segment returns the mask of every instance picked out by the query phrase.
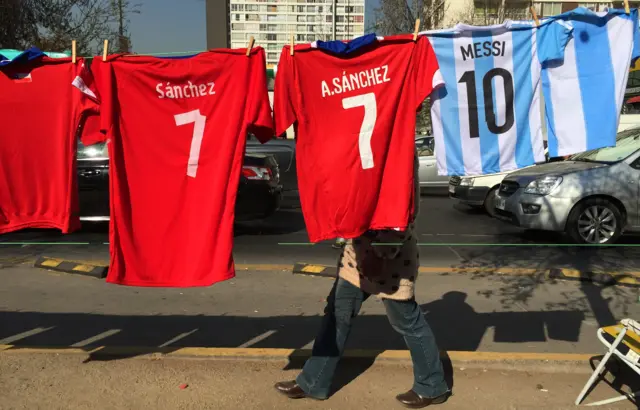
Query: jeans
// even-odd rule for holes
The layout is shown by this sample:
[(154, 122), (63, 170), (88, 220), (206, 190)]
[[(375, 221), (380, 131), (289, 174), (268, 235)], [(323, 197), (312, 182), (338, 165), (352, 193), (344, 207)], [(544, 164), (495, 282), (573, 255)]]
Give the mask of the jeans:
[[(333, 377), (350, 332), (352, 320), (357, 316), (363, 303), (370, 295), (345, 280), (338, 277), (329, 296), (321, 328), (313, 346), (312, 356), (305, 364), (301, 373), (295, 381), (307, 395), (319, 399), (329, 398)], [(442, 395), (448, 391), (438, 350), (434, 336), (416, 300), (402, 301), (383, 299), (388, 319), (392, 327), (403, 336), (412, 358), (414, 374), (413, 391), (423, 397), (433, 398)]]

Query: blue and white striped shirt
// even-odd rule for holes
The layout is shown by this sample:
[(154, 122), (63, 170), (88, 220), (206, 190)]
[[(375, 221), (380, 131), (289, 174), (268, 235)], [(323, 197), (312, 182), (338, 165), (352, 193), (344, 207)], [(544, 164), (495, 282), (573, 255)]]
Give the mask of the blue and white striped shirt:
[(632, 9), (629, 15), (620, 9), (612, 9), (602, 12), (594, 12), (582, 6), (573, 10), (551, 18), (549, 20), (561, 19), (571, 24), (574, 30), (573, 35), (566, 48), (563, 64), (549, 64), (542, 72), (542, 79), (549, 149), (549, 155), (553, 157), (567, 155), (616, 144), (616, 135), (630, 67), (640, 55), (640, 40), (638, 26), (638, 9)]
[(517, 26), (509, 20), (499, 25), (479, 27), (459, 24), (450, 30), (432, 31), (421, 33), (428, 36), (436, 54), (445, 85), (434, 93), (431, 114), (439, 175), (477, 175), (509, 171), (544, 161), (544, 152), (540, 100), (540, 89), (542, 64), (562, 60), (565, 47), (571, 36), (571, 26), (555, 20), (543, 23), (538, 27), (521, 24)]

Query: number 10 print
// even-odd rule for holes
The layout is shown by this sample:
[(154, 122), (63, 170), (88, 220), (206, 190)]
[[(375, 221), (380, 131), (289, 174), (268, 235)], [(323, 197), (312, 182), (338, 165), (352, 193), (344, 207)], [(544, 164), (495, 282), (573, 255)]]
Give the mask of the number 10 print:
[[(510, 130), (514, 124), (514, 87), (512, 74), (508, 71), (502, 68), (493, 68), (484, 75), (482, 82), (482, 95), (484, 107), (486, 123), (489, 131), (494, 134), (502, 134)], [(471, 138), (478, 138), (480, 135), (479, 127), (478, 100), (476, 89), (475, 71), (466, 71), (457, 82), (466, 84), (467, 104), (468, 102), (469, 129)], [(498, 125), (495, 112), (493, 86), (493, 79), (496, 77), (501, 77), (503, 81), (505, 102), (505, 121), (503, 125)]]

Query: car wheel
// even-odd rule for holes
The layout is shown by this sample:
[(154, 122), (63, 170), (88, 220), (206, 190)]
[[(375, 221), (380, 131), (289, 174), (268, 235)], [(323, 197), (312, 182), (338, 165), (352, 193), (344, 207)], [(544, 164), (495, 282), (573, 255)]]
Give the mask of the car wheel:
[(584, 244), (608, 244), (616, 242), (621, 234), (624, 221), (620, 209), (613, 203), (607, 199), (599, 198), (593, 198), (579, 203), (570, 213), (567, 223), (567, 232), (574, 242)]
[(485, 210), (489, 216), (494, 217), (495, 215), (495, 202), (496, 204), (495, 198), (498, 188), (499, 187), (495, 187), (491, 189), (490, 190), (485, 198), (484, 202), (484, 206), (483, 204)]

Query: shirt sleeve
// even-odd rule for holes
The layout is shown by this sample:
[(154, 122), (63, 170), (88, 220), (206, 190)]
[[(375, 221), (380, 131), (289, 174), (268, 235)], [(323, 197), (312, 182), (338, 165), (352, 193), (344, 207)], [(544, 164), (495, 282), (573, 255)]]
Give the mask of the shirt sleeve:
[(276, 135), (283, 135), (289, 127), (296, 122), (296, 118), (294, 86), (295, 83), (292, 57), (289, 54), (289, 50), (286, 46), (282, 51), (278, 65), (277, 72), (275, 77), (274, 94), (274, 109), (275, 127)]
[[(264, 50), (260, 47), (253, 51), (250, 56), (251, 61), (250, 74), (252, 79), (250, 89), (247, 111), (248, 131), (255, 135), (261, 143), (265, 143), (274, 137), (272, 112), (268, 92), (266, 72), (266, 60)], [(242, 58), (248, 58), (243, 55)]]
[(540, 27), (536, 28), (537, 32), (538, 56), (540, 63), (552, 62), (553, 61), (560, 62), (564, 60), (564, 50), (572, 36), (573, 28), (570, 22), (559, 20), (555, 20), (551, 22), (543, 24)]
[(431, 94), (434, 89), (444, 85), (444, 80), (440, 72), (439, 65), (435, 53), (429, 40), (426, 36), (419, 36), (416, 42), (416, 48), (414, 52), (415, 65), (414, 63), (415, 71), (416, 97), (415, 106), (417, 111), (423, 101)]
[[(94, 58), (90, 68), (83, 61), (83, 66), (81, 72), (73, 81), (73, 85), (94, 103), (89, 115), (93, 116), (92, 121), (92, 130), (90, 134), (83, 131), (82, 138), (83, 144), (88, 145), (106, 141), (112, 126), (113, 104), (111, 100), (112, 96), (111, 92), (112, 88), (110, 71), (111, 67), (109, 62), (104, 62), (98, 58)], [(97, 122), (95, 115), (99, 115), (99, 125)]]

